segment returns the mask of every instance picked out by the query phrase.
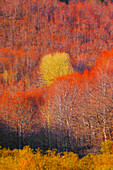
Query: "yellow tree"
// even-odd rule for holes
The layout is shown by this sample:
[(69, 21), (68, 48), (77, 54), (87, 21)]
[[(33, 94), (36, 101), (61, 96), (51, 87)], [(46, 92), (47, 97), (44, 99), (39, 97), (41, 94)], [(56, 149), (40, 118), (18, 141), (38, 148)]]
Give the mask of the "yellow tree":
[(66, 53), (62, 53), (56, 52), (56, 53), (45, 55), (44, 58), (43, 56), (39, 67), (40, 75), (41, 75), (40, 78), (40, 85), (42, 86), (46, 84), (46, 85), (50, 85), (52, 82), (56, 77), (68, 74), (74, 72), (73, 68), (72, 67), (70, 62), (70, 58), (68, 54)]

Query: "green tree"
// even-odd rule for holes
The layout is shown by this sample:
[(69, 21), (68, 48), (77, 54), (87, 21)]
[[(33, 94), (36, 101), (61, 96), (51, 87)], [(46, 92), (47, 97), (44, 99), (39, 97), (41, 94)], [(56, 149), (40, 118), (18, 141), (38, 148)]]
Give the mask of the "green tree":
[(56, 52), (58, 53), (49, 54), (44, 56), (41, 61), (39, 68), (40, 72), (40, 85), (42, 86), (46, 84), (48, 85), (52, 83), (52, 82), (56, 77), (68, 74), (74, 72), (73, 68), (72, 67), (70, 62), (70, 58), (68, 54), (66, 53), (62, 53)]

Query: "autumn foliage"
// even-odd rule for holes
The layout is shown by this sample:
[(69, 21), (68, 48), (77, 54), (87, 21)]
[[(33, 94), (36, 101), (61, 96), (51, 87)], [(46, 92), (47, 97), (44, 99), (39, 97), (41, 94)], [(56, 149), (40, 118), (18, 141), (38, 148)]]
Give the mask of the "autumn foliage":
[[(4, 166), (7, 170), (10, 167), (20, 169), (27, 167), (29, 169), (34, 169), (37, 167), (44, 169), (74, 169), (86, 169), (90, 167), (93, 169), (98, 165), (90, 163), (99, 161), (99, 166), (112, 167), (113, 116), (113, 3), (110, 1), (101, 2), (93, 1), (71, 0), (66, 3), (55, 0), (2, 0), (0, 5), (0, 145), (4, 148), (10, 147), (14, 151), (6, 150), (0, 150), (1, 158), (0, 169)], [(81, 157), (90, 153), (100, 153), (101, 142), (109, 142), (103, 144), (102, 151), (103, 155), (97, 155), (91, 154), (79, 160), (77, 154)], [(38, 150), (35, 154), (31, 148), (35, 149), (39, 147), (44, 153), (48, 149), (48, 154), (44, 155)], [(50, 150), (57, 149), (57, 153)], [(57, 154), (61, 152), (65, 153), (63, 155)], [(25, 145), (30, 146), (22, 149)], [(109, 165), (106, 163), (109, 158)], [(105, 161), (106, 153), (108, 155)], [(39, 163), (36, 162), (40, 159)], [(19, 150), (13, 149), (18, 148)]]
[[(112, 169), (113, 167), (113, 161), (112, 163), (113, 155), (113, 147), (111, 150), (112, 152), (104, 151), (103, 154), (89, 154), (81, 159), (78, 156), (78, 155), (72, 152), (68, 152), (57, 153), (57, 150), (48, 150), (44, 153), (46, 154), (42, 154), (42, 151), (39, 149), (34, 150), (29, 147), (30, 146), (25, 146), (22, 150), (20, 149), (15, 149), (11, 151), (10, 149), (0, 149), (0, 168), (5, 170), (10, 168), (11, 166), (14, 170), (19, 169), (23, 170), (28, 169), (52, 169), (54, 170), (59, 169), (63, 170), (64, 169), (68, 170), (69, 169), (74, 169), (78, 170), (81, 169), (85, 170), (86, 169), (90, 170), (97, 169)], [(106, 148), (110, 147), (113, 145), (113, 142), (111, 141), (107, 141), (102, 144), (102, 150)]]

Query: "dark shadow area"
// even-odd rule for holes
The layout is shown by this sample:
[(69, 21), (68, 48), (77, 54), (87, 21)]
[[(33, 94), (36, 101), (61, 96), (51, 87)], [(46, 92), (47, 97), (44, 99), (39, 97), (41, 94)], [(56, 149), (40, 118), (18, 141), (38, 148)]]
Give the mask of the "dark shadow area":
[(26, 134), (28, 135), (22, 134), (20, 138), (18, 134), (18, 133), (12, 129), (7, 129), (7, 125), (6, 125), (2, 123), (0, 125), (0, 146), (3, 148), (10, 148), (11, 150), (17, 148), (17, 149), (21, 149), (25, 146), (29, 144), (30, 148), (35, 149), (40, 148), (44, 154), (48, 149), (57, 149), (57, 152), (69, 152), (71, 151), (79, 155), (79, 157), (83, 157), (84, 156), (88, 153), (93, 150), (94, 146), (91, 144), (87, 143), (87, 140), (85, 143), (80, 141), (81, 139), (78, 136), (78, 140), (80, 143), (75, 142), (75, 141), (74, 137), (73, 139), (65, 134), (60, 134), (62, 135), (58, 136), (53, 132), (50, 131), (49, 135), (48, 132), (48, 131), (43, 128), (42, 128), (36, 133), (32, 133)]
[(59, 0), (60, 2), (64, 2), (68, 5), (69, 4), (69, 0)]
[(86, 70), (90, 71), (90, 67), (87, 65), (86, 64), (86, 63), (80, 60), (81, 61), (79, 61), (76, 63), (72, 63), (73, 68), (76, 72), (80, 72), (82, 74), (84, 70)]

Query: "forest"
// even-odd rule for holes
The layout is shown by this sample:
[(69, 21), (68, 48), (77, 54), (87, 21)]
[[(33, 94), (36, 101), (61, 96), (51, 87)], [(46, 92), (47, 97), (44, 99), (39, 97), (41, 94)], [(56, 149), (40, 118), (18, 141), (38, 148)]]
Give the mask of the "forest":
[[(38, 148), (43, 151), (36, 151), (40, 160), (44, 159), (47, 161), (47, 155), (40, 155), (47, 151), (53, 153), (55, 159), (60, 157), (53, 152), (55, 148), (58, 154), (62, 153), (67, 154), (68, 160), (70, 156), (75, 157), (75, 161), (84, 156), (84, 168), (88, 160), (90, 168), (89, 154), (92, 153), (92, 161), (99, 159), (105, 163), (104, 154), (100, 155), (101, 146), (103, 142), (113, 141), (113, 2), (108, 0), (103, 1), (89, 0), (71, 0), (64, 2), (57, 0), (2, 0), (0, 3), (0, 144), (1, 148), (10, 148), (11, 150), (4, 149), (4, 155), (14, 155), (5, 160), (14, 161), (13, 156), (18, 155), (19, 149), (24, 154), (29, 151), (31, 156), (28, 155), (27, 160), (35, 159), (34, 150)], [(73, 169), (73, 167), (65, 167), (61, 169)], [(112, 160), (113, 156), (112, 153), (108, 158)], [(2, 154), (2, 149), (0, 149), (0, 158)], [(59, 166), (61, 162), (57, 162)], [(63, 157), (60, 158), (66, 161)], [(78, 163), (78, 169), (80, 169)], [(32, 167), (31, 169), (36, 169)]]

